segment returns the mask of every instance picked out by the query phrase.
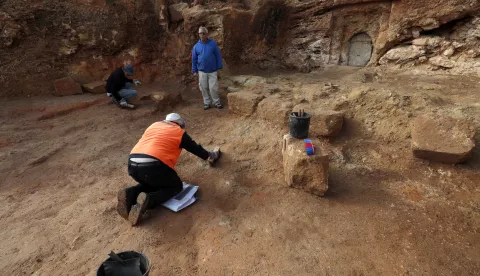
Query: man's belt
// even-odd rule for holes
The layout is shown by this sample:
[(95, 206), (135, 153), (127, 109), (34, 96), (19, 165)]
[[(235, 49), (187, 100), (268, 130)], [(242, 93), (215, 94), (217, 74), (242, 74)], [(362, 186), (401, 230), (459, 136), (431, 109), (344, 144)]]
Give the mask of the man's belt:
[(154, 158), (146, 157), (135, 157), (128, 159), (133, 162), (141, 164), (146, 163), (158, 162), (158, 160)]

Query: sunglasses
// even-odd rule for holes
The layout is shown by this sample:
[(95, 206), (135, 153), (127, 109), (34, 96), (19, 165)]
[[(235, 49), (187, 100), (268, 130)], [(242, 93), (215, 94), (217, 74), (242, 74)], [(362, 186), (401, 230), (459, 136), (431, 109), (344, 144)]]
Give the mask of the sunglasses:
[(205, 35), (207, 33), (201, 32), (197, 34), (201, 35)]

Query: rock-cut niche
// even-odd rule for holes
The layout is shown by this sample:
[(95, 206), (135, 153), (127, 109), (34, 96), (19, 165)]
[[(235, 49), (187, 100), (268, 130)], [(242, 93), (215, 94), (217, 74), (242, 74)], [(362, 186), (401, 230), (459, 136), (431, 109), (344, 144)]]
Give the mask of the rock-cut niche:
[(372, 53), (373, 47), (372, 40), (368, 34), (364, 33), (360, 33), (353, 36), (350, 41), (349, 45), (348, 60), (348, 66), (356, 66), (361, 67), (365, 66), (369, 63)]

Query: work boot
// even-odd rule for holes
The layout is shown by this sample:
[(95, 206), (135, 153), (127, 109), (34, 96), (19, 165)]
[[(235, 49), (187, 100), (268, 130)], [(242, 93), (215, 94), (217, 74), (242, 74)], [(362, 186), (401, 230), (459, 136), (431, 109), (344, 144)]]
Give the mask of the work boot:
[(120, 107), (120, 106), (119, 102), (115, 99), (116, 98), (112, 96), (112, 103)]
[(124, 219), (128, 220), (129, 213), (133, 204), (135, 203), (135, 200), (137, 195), (135, 191), (134, 187), (128, 187), (130, 188), (123, 189), (118, 192), (117, 197), (118, 201), (117, 206), (117, 211)]
[(142, 192), (138, 195), (137, 199), (137, 203), (133, 206), (132, 207), (128, 216), (128, 219), (132, 225), (133, 226), (137, 225), (141, 217), (146, 210), (147, 209), (148, 201), (148, 195)]
[(120, 102), (119, 101), (119, 105), (121, 108), (125, 108), (132, 109), (136, 107), (134, 105), (127, 102), (128, 101), (122, 98)]

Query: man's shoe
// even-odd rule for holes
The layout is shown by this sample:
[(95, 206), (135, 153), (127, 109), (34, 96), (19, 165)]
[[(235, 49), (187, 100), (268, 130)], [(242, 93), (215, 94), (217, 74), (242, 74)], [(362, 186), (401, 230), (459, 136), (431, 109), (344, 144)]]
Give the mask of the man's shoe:
[(222, 109), (224, 107), (220, 104), (216, 104), (216, 108), (218, 109)]
[(132, 226), (133, 226), (137, 225), (140, 220), (141, 217), (146, 210), (147, 209), (148, 201), (148, 196), (147, 194), (142, 192), (138, 195), (137, 199), (137, 203), (133, 206), (132, 207), (129, 213), (128, 218)]
[(210, 108), (210, 105), (208, 104), (204, 104), (203, 109), (206, 110)]
[(128, 187), (130, 188), (123, 189), (118, 192), (117, 197), (118, 201), (117, 206), (117, 211), (124, 219), (128, 220), (129, 213), (133, 204), (135, 203), (136, 195), (135, 191), (133, 188), (135, 187)]
[(120, 106), (119, 102), (115, 99), (116, 98), (112, 96), (112, 103), (120, 107)]
[(124, 106), (122, 107), (129, 109), (134, 109), (135, 107), (135, 105), (128, 103)]
[(124, 99), (122, 98), (120, 102), (119, 103), (119, 104), (121, 108), (125, 108), (132, 109), (136, 107), (134, 105), (129, 103)]

